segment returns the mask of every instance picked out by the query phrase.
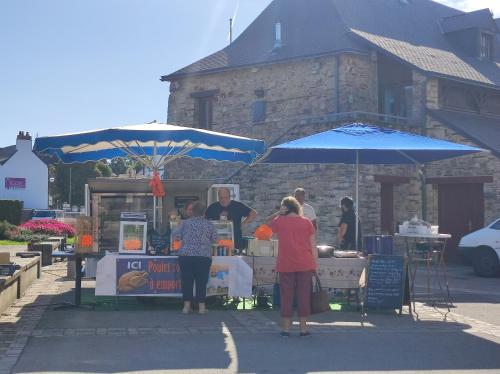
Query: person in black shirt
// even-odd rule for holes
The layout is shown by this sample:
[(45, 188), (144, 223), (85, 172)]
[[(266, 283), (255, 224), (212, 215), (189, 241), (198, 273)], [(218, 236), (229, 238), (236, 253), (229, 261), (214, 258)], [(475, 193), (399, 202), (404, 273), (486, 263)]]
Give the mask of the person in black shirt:
[[(337, 237), (339, 245), (342, 250), (356, 250), (355, 240), (355, 236), (356, 226), (355, 228), (356, 217), (353, 200), (349, 197), (344, 197), (341, 201), (342, 216), (339, 225), (339, 229)], [(357, 249), (361, 251), (361, 224), (358, 218), (358, 245)]]
[(206, 211), (206, 218), (213, 220), (231, 220), (233, 223), (235, 248), (242, 249), (244, 245), (242, 234), (242, 226), (247, 224), (254, 220), (257, 214), (255, 210), (242, 202), (231, 200), (229, 188), (218, 188), (218, 197), (219, 201), (211, 204)]

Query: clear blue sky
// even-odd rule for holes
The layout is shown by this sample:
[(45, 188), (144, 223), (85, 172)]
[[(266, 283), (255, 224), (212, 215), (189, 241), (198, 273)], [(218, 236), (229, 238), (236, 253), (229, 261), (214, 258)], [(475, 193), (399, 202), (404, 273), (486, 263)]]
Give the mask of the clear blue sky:
[[(0, 122), (1, 133), (0, 147), (14, 144), (17, 131), (22, 130), (43, 136), (130, 124), (149, 122), (153, 120), (166, 121), (168, 84), (160, 82), (159, 78), (222, 48), (228, 43), (228, 21), (238, 8), (234, 26), (236, 37), (272, 0), (1, 0), (0, 5)], [(466, 10), (489, 7), (499, 16), (499, 0), (439, 0)]]

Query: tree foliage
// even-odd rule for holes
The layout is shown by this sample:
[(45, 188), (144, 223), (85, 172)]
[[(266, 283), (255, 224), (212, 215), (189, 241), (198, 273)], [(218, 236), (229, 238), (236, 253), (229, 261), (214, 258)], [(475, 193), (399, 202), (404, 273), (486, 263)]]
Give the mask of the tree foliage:
[[(110, 177), (113, 175), (125, 174), (129, 168), (133, 168), (137, 172), (141, 171), (143, 167), (139, 161), (127, 157), (114, 159), (109, 162), (104, 161), (94, 162), (90, 162), (83, 164), (65, 164), (61, 163), (55, 164), (49, 166), (49, 178), (54, 178), (53, 182), (49, 183), (49, 193), (52, 197), (53, 206), (61, 207), (64, 202), (71, 202), (71, 205), (84, 205), (84, 187), (88, 179), (99, 177)], [(71, 175), (71, 200), (70, 197), (70, 173)]]
[(112, 171), (114, 175), (125, 174), (127, 171), (129, 166), (127, 163), (127, 159), (121, 158), (116, 158), (111, 160), (110, 165)]
[[(53, 204), (61, 207), (64, 202), (71, 202), (71, 205), (84, 205), (84, 187), (88, 179), (98, 177), (105, 176), (110, 177), (112, 173), (110, 166), (104, 161), (98, 162), (90, 162), (82, 164), (68, 164), (58, 163), (49, 167), (49, 178), (54, 178), (53, 182), (49, 184), (49, 193), (52, 197)], [(71, 199), (70, 196), (70, 189), (71, 191)]]

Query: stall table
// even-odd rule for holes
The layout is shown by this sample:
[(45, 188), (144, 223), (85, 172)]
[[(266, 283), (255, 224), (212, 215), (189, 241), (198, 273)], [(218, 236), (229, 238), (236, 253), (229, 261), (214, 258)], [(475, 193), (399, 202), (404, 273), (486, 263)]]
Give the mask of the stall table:
[[(363, 257), (351, 258), (317, 258), (318, 267), (317, 272), (323, 288), (338, 289), (358, 289), (360, 277), (367, 263), (367, 259)], [(243, 259), (253, 270), (253, 286), (271, 285), (276, 282), (276, 274), (275, 270), (276, 258), (263, 256), (248, 256)]]
[(52, 257), (60, 259), (66, 259), (69, 261), (75, 261), (75, 279), (74, 304), (66, 304), (56, 307), (56, 309), (62, 309), (74, 307), (79, 307), (81, 304), (81, 294), (82, 272), (82, 264), (84, 258), (102, 258), (104, 255), (101, 253), (76, 253), (72, 251), (55, 251), (52, 253)]
[[(446, 264), (444, 260), (447, 241), (452, 235), (440, 233), (438, 234), (397, 233), (394, 236), (403, 238), (405, 242), (405, 249), (408, 262), (410, 279), (410, 297), (413, 303), (413, 308), (415, 311), (415, 283), (417, 271), (420, 263), (426, 264), (427, 286), (427, 299), (430, 301), (436, 301), (431, 299), (431, 281), (434, 277), (440, 289), (441, 297), (445, 304), (449, 313), (452, 303), (447, 276)], [(418, 251), (416, 245), (417, 241), (424, 241), (429, 247), (429, 251)], [(436, 262), (432, 246), (435, 241), (440, 242), (440, 249), (435, 253), (438, 257)], [(444, 290), (441, 280), (443, 280), (446, 291)]]

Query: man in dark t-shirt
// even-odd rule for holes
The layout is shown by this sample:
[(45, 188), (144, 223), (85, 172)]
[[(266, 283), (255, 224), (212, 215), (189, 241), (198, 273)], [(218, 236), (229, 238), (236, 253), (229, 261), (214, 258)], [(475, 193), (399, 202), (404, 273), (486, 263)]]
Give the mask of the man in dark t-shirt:
[(242, 225), (246, 225), (255, 219), (256, 215), (256, 211), (242, 202), (231, 200), (229, 188), (219, 188), (218, 193), (218, 197), (219, 201), (211, 204), (206, 211), (206, 218), (213, 220), (229, 220), (233, 222), (235, 248), (242, 249), (244, 244), (242, 236)]
[[(339, 225), (338, 240), (341, 249), (346, 250), (355, 250), (356, 248), (355, 240), (356, 234), (356, 216), (354, 210), (354, 204), (351, 198), (345, 196), (341, 201), (342, 216)], [(361, 225), (358, 219), (358, 245), (357, 249), (359, 250), (362, 248), (361, 237)]]

